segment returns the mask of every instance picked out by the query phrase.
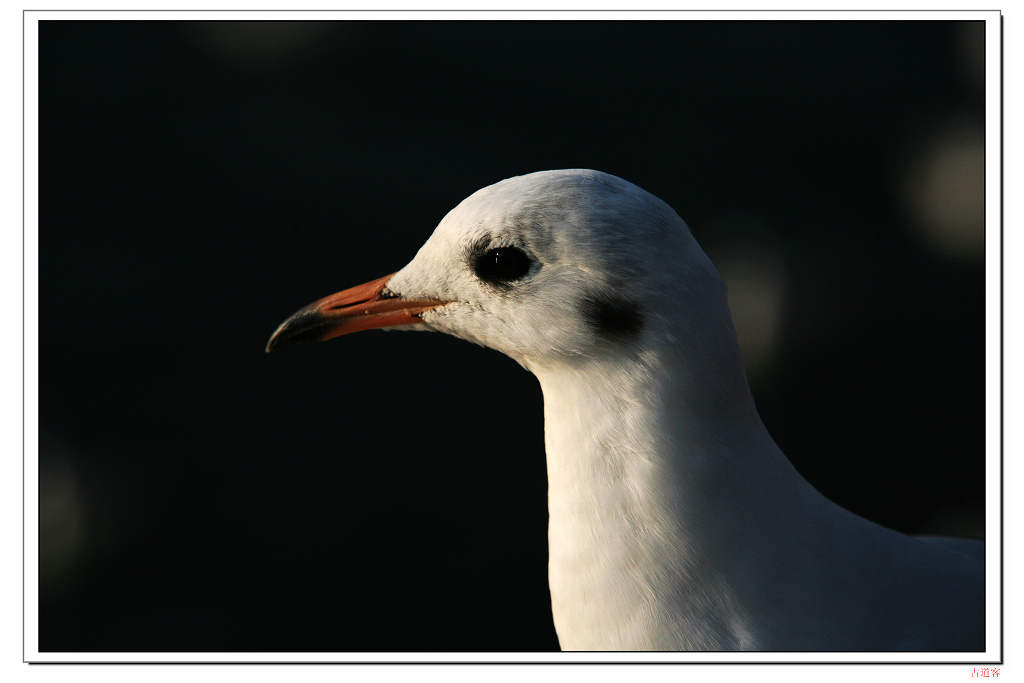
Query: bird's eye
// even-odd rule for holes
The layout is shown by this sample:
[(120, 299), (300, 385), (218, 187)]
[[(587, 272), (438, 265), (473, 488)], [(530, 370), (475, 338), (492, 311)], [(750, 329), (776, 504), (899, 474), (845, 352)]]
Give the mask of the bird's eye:
[(513, 247), (501, 247), (488, 250), (479, 256), (475, 263), (475, 270), (479, 278), (489, 283), (500, 285), (508, 284), (523, 277), (528, 273), (531, 261), (529, 257), (520, 249)]

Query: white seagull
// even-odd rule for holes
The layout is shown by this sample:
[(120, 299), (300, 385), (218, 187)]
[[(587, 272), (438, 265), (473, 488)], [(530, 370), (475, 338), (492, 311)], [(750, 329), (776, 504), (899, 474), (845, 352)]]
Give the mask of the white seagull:
[(681, 218), (665, 202), (619, 177), (591, 170), (555, 170), (514, 177), (477, 191), (448, 213), (412, 261), (397, 273), (323, 298), (292, 315), (271, 337), (267, 350), (373, 328), (398, 326), (444, 332), (505, 353), (537, 376), (543, 389), (549, 510), (549, 576), (554, 624), (563, 650), (984, 651), (984, 544), (962, 539), (908, 537), (861, 518), (826, 499), (794, 469), (762, 424), (750, 393), (723, 282)]

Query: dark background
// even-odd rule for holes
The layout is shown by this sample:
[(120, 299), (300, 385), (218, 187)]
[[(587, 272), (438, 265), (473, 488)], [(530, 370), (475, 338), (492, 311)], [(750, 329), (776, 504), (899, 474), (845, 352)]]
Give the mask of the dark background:
[(372, 332), (265, 355), (266, 338), (292, 311), (326, 294), (395, 271), (408, 261), (444, 214), (472, 191), (512, 175), (551, 168), (590, 167), (622, 176), (668, 201), (688, 223), (726, 277), (761, 416), (781, 447), (816, 488), (861, 515), (906, 532), (984, 535), (984, 265), (982, 255), (983, 25), (945, 22), (469, 22), (203, 23), (43, 21), (40, 27), (40, 406), (40, 649), (44, 651), (231, 651), (546, 650), (556, 648), (546, 583), (546, 493), (541, 395), (535, 379), (502, 355), (441, 335)]

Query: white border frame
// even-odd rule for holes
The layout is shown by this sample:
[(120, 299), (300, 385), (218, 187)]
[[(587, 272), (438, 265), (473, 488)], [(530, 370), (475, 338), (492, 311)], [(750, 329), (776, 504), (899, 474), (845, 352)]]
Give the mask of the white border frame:
[[(714, 663), (957, 663), (985, 665), (1002, 663), (1002, 567), (1002, 523), (1002, 202), (1002, 28), (1000, 11), (586, 11), (564, 10), (542, 11), (391, 10), (313, 11), (57, 11), (25, 10), (23, 18), (24, 42), (24, 435), (24, 662), (139, 662), (158, 663), (251, 662), (401, 662)], [(977, 20), (986, 22), (986, 402), (986, 522), (987, 648), (985, 653), (707, 653), (204, 653), (40, 653), (38, 647), (38, 353), (38, 21), (42, 20), (117, 20), (154, 21), (200, 19), (204, 20), (299, 19), (309, 21), (343, 18), (349, 20), (496, 20), (542, 18), (546, 20), (830, 20)]]

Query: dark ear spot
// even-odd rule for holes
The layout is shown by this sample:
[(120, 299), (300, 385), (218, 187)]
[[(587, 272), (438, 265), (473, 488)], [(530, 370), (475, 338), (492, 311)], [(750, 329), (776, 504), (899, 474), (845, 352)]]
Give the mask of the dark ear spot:
[(612, 342), (627, 342), (639, 334), (644, 326), (644, 314), (640, 306), (626, 299), (613, 295), (602, 293), (586, 296), (581, 303), (581, 311), (585, 321), (602, 337)]

